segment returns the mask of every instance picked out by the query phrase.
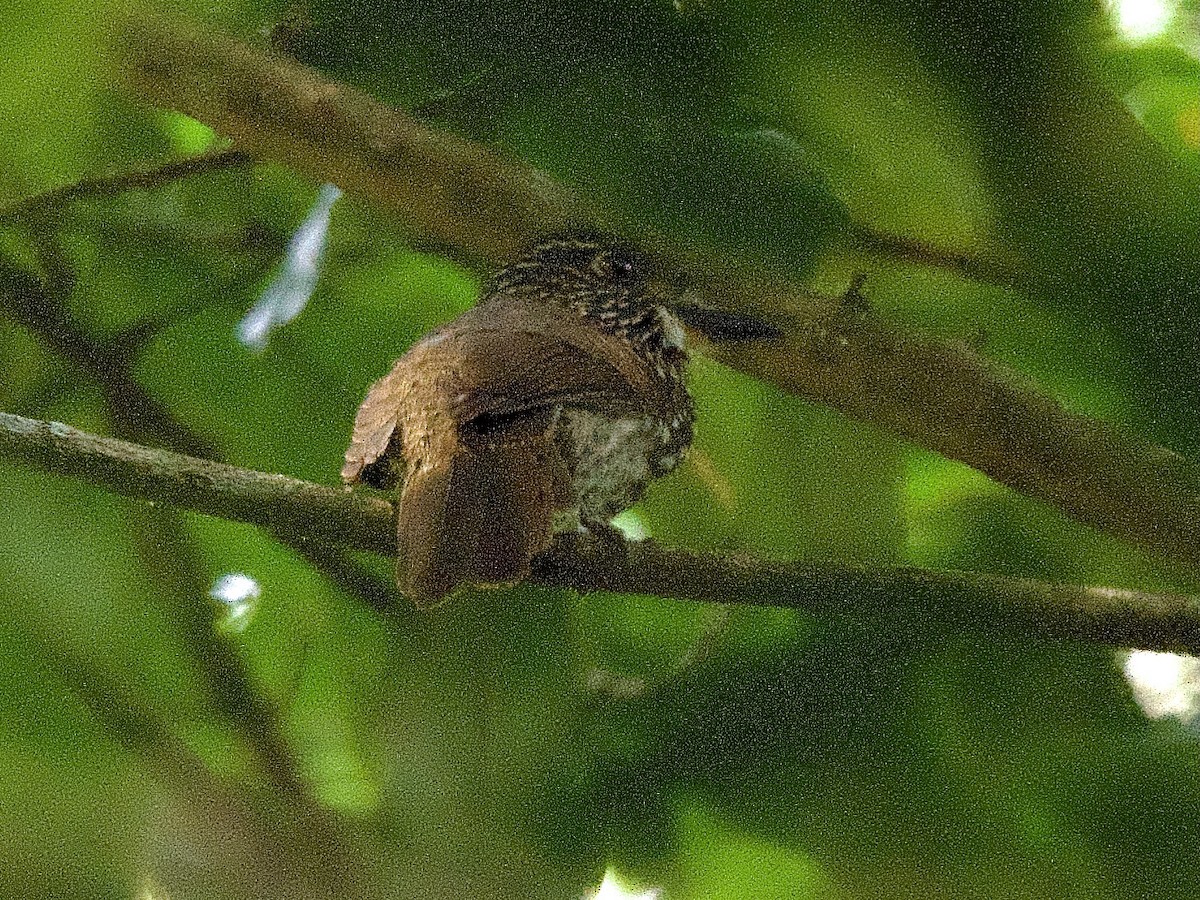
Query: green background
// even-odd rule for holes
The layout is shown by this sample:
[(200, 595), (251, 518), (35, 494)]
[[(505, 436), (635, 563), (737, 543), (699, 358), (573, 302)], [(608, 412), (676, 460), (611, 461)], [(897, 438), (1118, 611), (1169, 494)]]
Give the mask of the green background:
[[(523, 589), (475, 595), (424, 615), (376, 613), (256, 529), (118, 499), (97, 489), (0, 463), (0, 892), (3, 897), (582, 897), (607, 868), (668, 898), (1192, 898), (1200, 896), (1200, 741), (1186, 722), (1146, 720), (1132, 699), (1112, 651), (1091, 646), (818, 621), (787, 612), (735, 606), (723, 622), (717, 609), (657, 599)], [(1122, 38), (1107, 7), (1079, 0), (954, 2), (469, 2), (365, 3), (188, 3), (190, 16), (262, 47), (273, 24), (287, 18), (286, 51), (435, 122), (533, 161), (633, 222), (730, 252), (836, 293), (861, 271), (879, 317), (980, 347), (1077, 411), (1108, 419), (1193, 456), (1200, 455), (1200, 7), (1180, 2), (1165, 34), (1138, 44)], [(49, 220), (0, 225), (0, 259), (38, 273), (36, 234), (58, 250), (76, 279), (64, 301), (79, 331), (104, 344), (141, 330), (131, 369), (149, 392), (233, 463), (332, 484), (364, 388), (420, 335), (472, 303), (478, 275), (410, 248), (403, 225), (351, 196), (334, 206), (320, 281), (308, 308), (257, 354), (237, 343), (236, 324), (274, 275), (319, 186), (273, 165), (261, 164), (108, 199), (74, 201)], [(891, 436), (698, 359), (692, 365), (700, 459), (658, 485), (635, 513), (650, 535), (669, 545), (799, 559), (971, 569), (1048, 579), (1196, 591), (1188, 576)], [(147, 166), (215, 146), (207, 129), (112, 89), (101, 34), (118, 7), (100, 0), (11, 1), (0, 9), (0, 204), (87, 176)], [(46, 342), (0, 314), (0, 409), (130, 436), (101, 389)], [(864, 228), (1014, 265), (1000, 286), (856, 248)], [(207, 593), (225, 572), (247, 572), (263, 590), (247, 621), (231, 621)], [(287, 792), (253, 736), (265, 727), (292, 780)], [(684, 665), (698, 642), (716, 636), (711, 655)], [(261, 699), (257, 719), (238, 703)]]

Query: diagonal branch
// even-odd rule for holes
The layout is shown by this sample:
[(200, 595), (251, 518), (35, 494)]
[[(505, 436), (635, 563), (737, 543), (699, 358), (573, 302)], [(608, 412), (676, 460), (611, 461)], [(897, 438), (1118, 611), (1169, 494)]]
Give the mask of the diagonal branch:
[(983, 257), (964, 254), (940, 248), (919, 240), (879, 231), (863, 226), (856, 226), (851, 229), (850, 246), (859, 251), (882, 255), (912, 264), (940, 268), (974, 280), (1012, 288), (1020, 283), (1020, 271), (1012, 261), (999, 256)]
[(0, 260), (0, 309), (50, 347), (55, 352), (95, 380), (99, 386), (118, 426), (122, 431), (138, 440), (159, 443), (189, 454), (207, 457), (218, 456), (217, 448), (210, 440), (183, 426), (133, 378), (129, 361), (106, 351), (104, 347), (77, 329), (62, 305), (54, 302), (41, 280)]
[[(829, 298), (817, 297), (768, 274), (738, 274), (728, 259), (686, 258), (678, 249), (665, 244), (658, 248), (689, 271), (697, 291), (720, 305), (788, 313), (786, 341), (713, 349), (715, 355), (731, 367), (895, 433), (923, 447), (979, 469), (997, 481), (1111, 535), (1200, 568), (1200, 475), (1181, 457), (1102, 422), (1075, 415), (1022, 380), (964, 348), (880, 323)], [(500, 262), (533, 236), (571, 220), (589, 221), (596, 215), (543, 173), (464, 139), (432, 129), (406, 114), (300, 65), (216, 34), (143, 15), (122, 25), (116, 67), (122, 78), (145, 98), (199, 118), (257, 156), (273, 159), (362, 195), (398, 212), (422, 239), (475, 259)], [(908, 244), (909, 256), (925, 251)]]
[(246, 46), (218, 34), (195, 30), (140, 12), (122, 23), (120, 74), (143, 95), (212, 125), (256, 156), (278, 160), (350, 192), (361, 193), (401, 213), (425, 240), (457, 249), (477, 259), (502, 261), (542, 234), (575, 218), (588, 218), (588, 210), (559, 183), (471, 141), (431, 129), (348, 86), (336, 83), (297, 63)]
[(83, 198), (113, 196), (132, 190), (144, 190), (160, 186), (189, 176), (245, 166), (251, 159), (239, 150), (223, 149), (169, 162), (156, 167), (91, 177), (18, 200), (0, 209), (0, 221), (28, 218), (57, 212), (63, 204)]
[(730, 348), (709, 346), (709, 355), (744, 372), (888, 430), (926, 448), (968, 464), (1022, 494), (1049, 503), (1075, 519), (1142, 548), (1200, 568), (1200, 475), (1190, 460), (1108, 423), (1065, 410), (1058, 402), (1032, 389), (1028, 381), (976, 355), (969, 348), (899, 331), (843, 306), (813, 317), (807, 330), (790, 332), (784, 340)]
[[(923, 628), (994, 629), (1014, 634), (1095, 641), (1107, 645), (1200, 653), (1200, 604), (1193, 598), (1112, 588), (1064, 585), (972, 573), (936, 572), (913, 569), (873, 569), (835, 565), (773, 564), (750, 559), (664, 549), (648, 541), (617, 549), (566, 540), (539, 560), (533, 581), (582, 591), (609, 590), (704, 601), (794, 608), (820, 616), (900, 621)], [(82, 432), (66, 426), (0, 413), (0, 457), (34, 466), (46, 472), (81, 479), (118, 493), (286, 532), (300, 540), (383, 553), (394, 552), (393, 507), (381, 498), (193, 458)]]
[[(185, 453), (212, 459), (220, 458), (219, 450), (212, 442), (176, 419), (167, 408), (144, 389), (134, 376), (130, 361), (125, 355), (91, 339), (77, 328), (65, 309), (35, 276), (11, 267), (0, 259), (0, 308), (95, 380), (100, 387), (120, 433), (135, 440), (160, 445)], [(349, 557), (335, 550), (296, 542), (283, 535), (275, 535), (283, 544), (307, 560), (338, 587), (379, 609), (387, 604), (378, 580)]]
[[(91, 376), (102, 389), (108, 410), (120, 433), (195, 454), (216, 457), (216, 446), (178, 420), (135, 379), (128, 356), (90, 338), (79, 329), (66, 308), (36, 277), (0, 262), (0, 310), (5, 311), (61, 355)], [(277, 712), (252, 688), (242, 662), (229, 644), (219, 638), (211, 627), (211, 616), (189, 606), (179, 618), (208, 681), (211, 695), (222, 715), (238, 729), (259, 757), (278, 794), (301, 806), (311, 805), (306, 788), (290, 757)], [(377, 608), (389, 602), (381, 596), (380, 582), (362, 569), (352, 557), (334, 547), (312, 546), (276, 534), (283, 544), (309, 561), (337, 585)], [(175, 518), (163, 514), (151, 535), (140, 531), (142, 553), (165, 553), (171, 565), (154, 567), (160, 573), (168, 572), (183, 589), (175, 593), (180, 603), (200, 584), (198, 567), (190, 564), (196, 552)], [(148, 185), (162, 183), (167, 179), (147, 172), (142, 180)], [(194, 169), (171, 167), (177, 175), (190, 174)], [(313, 806), (312, 815), (320, 818), (326, 814)], [(38, 235), (48, 242), (48, 252), (52, 252), (49, 235)], [(69, 272), (65, 280), (74, 281)]]

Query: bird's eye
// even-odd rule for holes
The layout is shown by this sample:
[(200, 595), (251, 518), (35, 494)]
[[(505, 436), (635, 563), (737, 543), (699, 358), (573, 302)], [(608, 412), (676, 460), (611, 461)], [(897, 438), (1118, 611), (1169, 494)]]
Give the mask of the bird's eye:
[(630, 251), (622, 249), (611, 249), (597, 256), (593, 264), (593, 269), (602, 276), (619, 280), (628, 280), (636, 274), (638, 267), (634, 256)]

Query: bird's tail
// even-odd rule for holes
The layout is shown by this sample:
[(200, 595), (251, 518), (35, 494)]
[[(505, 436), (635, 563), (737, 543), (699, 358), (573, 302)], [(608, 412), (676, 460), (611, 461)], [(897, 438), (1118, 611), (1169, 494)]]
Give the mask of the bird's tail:
[(563, 480), (554, 467), (558, 464), (544, 435), (522, 440), (484, 441), (461, 440), (449, 454), (438, 454), (430, 466), (412, 471), (402, 491), (398, 514), (398, 554), (396, 575), (400, 591), (421, 607), (435, 605), (462, 584), (493, 585), (517, 582), (528, 575), (532, 557), (550, 546), (553, 512), (563, 496)]

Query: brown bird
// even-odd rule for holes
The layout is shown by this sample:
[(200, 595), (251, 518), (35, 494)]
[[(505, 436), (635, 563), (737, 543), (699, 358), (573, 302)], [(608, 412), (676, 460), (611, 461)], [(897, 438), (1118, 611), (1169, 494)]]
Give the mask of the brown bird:
[[(632, 247), (600, 235), (572, 233), (552, 236), (538, 243), (488, 282), (477, 306), (421, 340), (371, 387), (357, 414), (342, 473), (343, 480), (387, 487), (402, 481), (398, 505), (396, 578), (401, 591), (420, 606), (434, 605), (460, 585), (507, 585), (528, 576), (532, 558), (549, 547), (555, 533), (580, 529), (606, 531), (611, 518), (640, 499), (652, 479), (673, 471), (691, 442), (695, 409), (683, 376), (687, 357), (677, 293), (656, 277), (650, 259)], [(704, 309), (697, 326), (714, 336), (757, 337), (754, 321)]]

